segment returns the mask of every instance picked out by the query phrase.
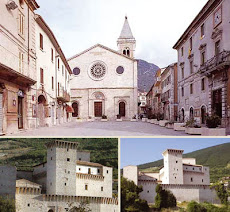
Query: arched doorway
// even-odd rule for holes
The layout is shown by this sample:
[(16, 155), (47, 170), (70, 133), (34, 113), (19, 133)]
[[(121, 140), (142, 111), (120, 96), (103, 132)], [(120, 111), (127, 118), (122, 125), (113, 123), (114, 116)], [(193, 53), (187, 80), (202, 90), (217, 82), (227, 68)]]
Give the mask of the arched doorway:
[(121, 117), (125, 117), (126, 115), (126, 106), (125, 102), (120, 102), (119, 105), (119, 114)]
[(38, 98), (38, 123), (40, 127), (44, 127), (45, 125), (45, 108), (46, 100), (44, 96), (42, 95), (41, 94)]
[(184, 122), (185, 120), (185, 112), (183, 108), (181, 110), (181, 121)]
[(93, 111), (94, 117), (99, 118), (103, 116), (101, 115), (109, 115), (104, 113), (106, 113), (105, 110), (105, 97), (103, 93), (101, 92), (97, 92), (93, 94), (92, 98), (94, 103), (92, 104), (94, 104), (93, 108), (94, 112)]
[(192, 106), (190, 109), (190, 119), (193, 119), (194, 117), (194, 110)]
[(72, 105), (72, 107), (74, 111), (72, 114), (72, 117), (78, 117), (79, 113), (79, 106), (77, 102), (74, 102)]
[(206, 120), (206, 108), (207, 107), (203, 106), (201, 108), (201, 124), (205, 124)]
[(51, 208), (48, 212), (54, 212)]

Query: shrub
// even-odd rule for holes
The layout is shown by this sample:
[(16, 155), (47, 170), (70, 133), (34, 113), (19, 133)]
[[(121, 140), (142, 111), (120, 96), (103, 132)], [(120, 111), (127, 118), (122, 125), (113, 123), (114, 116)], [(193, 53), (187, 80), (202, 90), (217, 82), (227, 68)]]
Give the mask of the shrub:
[(11, 199), (5, 199), (2, 197), (0, 197), (0, 211), (3, 212), (15, 212), (16, 210), (15, 205), (15, 201)]
[(213, 116), (208, 116), (206, 120), (206, 126), (209, 128), (217, 128), (219, 124), (220, 126), (221, 122), (221, 118), (220, 117), (216, 115), (211, 115)]
[(157, 115), (157, 119), (158, 121), (163, 120), (164, 120), (164, 114), (162, 113), (158, 113)]
[(221, 201), (221, 203), (227, 205), (228, 201), (228, 194), (224, 186), (224, 184), (215, 184), (214, 186), (217, 193), (217, 195)]
[(196, 124), (196, 120), (193, 118), (191, 118), (186, 122), (185, 127), (193, 128)]
[(162, 187), (159, 183), (156, 187), (156, 192), (157, 194), (155, 198), (155, 207), (159, 209), (165, 208), (176, 207), (176, 199), (174, 195), (169, 191), (162, 189)]
[(136, 119), (136, 115), (135, 114), (132, 118), (132, 119)]
[(106, 115), (102, 115), (102, 119), (107, 119), (107, 116)]
[(187, 209), (187, 211), (190, 212), (207, 212), (207, 209), (198, 203), (194, 201), (192, 201), (188, 204)]

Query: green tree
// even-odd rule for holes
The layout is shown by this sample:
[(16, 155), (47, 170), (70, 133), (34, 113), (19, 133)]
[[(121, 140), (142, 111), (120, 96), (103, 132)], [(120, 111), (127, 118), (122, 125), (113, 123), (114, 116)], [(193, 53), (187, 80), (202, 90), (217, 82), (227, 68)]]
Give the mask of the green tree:
[(0, 212), (15, 212), (16, 210), (15, 205), (15, 201), (11, 199), (6, 199), (2, 197), (0, 197)]
[(227, 188), (225, 188), (223, 183), (217, 183), (219, 184), (215, 184), (214, 187), (217, 193), (217, 195), (221, 201), (221, 203), (227, 205), (228, 203), (228, 193), (226, 189)]
[[(87, 202), (79, 202), (81, 203), (77, 206), (75, 206), (70, 209), (70, 212), (91, 212), (92, 211), (89, 207), (89, 203)], [(74, 203), (70, 204), (70, 208), (71, 206), (71, 205)]]
[(135, 212), (133, 211), (142, 212), (147, 212), (149, 209), (149, 207), (146, 200), (144, 200), (140, 199), (139, 194), (143, 191), (142, 187), (135, 185), (135, 183), (131, 181), (129, 181), (125, 178), (122, 177), (121, 180), (121, 211), (124, 212)]
[(156, 187), (156, 192), (157, 194), (155, 198), (155, 207), (159, 209), (164, 208), (176, 207), (176, 199), (174, 195), (169, 191), (162, 189), (162, 187), (159, 183)]
[(187, 209), (187, 211), (190, 212), (207, 212), (207, 209), (198, 203), (194, 201), (192, 201), (188, 204)]

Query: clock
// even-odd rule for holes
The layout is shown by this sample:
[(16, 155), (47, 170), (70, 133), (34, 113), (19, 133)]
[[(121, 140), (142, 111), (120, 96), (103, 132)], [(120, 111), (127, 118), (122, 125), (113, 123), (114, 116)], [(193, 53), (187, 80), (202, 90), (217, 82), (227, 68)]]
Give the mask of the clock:
[(214, 28), (219, 25), (222, 21), (222, 8), (221, 7), (215, 11), (214, 16)]

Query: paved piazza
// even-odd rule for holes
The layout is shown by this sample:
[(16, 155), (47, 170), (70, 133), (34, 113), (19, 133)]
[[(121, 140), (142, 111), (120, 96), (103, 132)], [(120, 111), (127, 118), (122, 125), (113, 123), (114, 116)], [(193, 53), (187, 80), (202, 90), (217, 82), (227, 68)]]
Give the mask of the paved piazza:
[(171, 129), (167, 129), (167, 128), (145, 122), (132, 122), (126, 121), (120, 122), (112, 121), (104, 122), (96, 121), (94, 122), (84, 122), (80, 123), (74, 122), (66, 123), (58, 126), (50, 127), (46, 127), (40, 128), (33, 130), (28, 130), (15, 134), (7, 135), (10, 136), (64, 136), (62, 137), (69, 136), (187, 136), (186, 132), (178, 132)]

